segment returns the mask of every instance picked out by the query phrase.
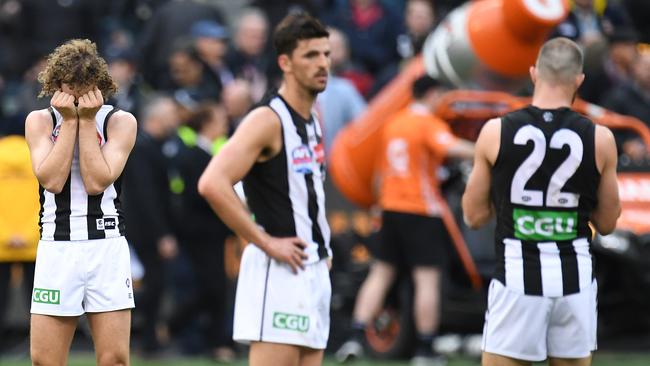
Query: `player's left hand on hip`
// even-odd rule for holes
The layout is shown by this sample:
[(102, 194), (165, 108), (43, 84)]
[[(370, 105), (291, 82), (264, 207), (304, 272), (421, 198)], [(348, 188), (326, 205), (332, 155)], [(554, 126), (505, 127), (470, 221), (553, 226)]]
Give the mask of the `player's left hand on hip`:
[(96, 86), (94, 89), (79, 97), (78, 101), (78, 105), (77, 109), (80, 120), (94, 120), (96, 114), (102, 106), (104, 102), (102, 94), (100, 90)]

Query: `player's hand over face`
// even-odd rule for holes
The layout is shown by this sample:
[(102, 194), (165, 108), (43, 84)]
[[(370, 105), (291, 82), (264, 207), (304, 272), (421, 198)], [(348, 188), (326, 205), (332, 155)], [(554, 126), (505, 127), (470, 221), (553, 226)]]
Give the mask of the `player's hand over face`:
[(80, 120), (90, 120), (94, 121), (96, 114), (102, 106), (104, 102), (102, 94), (100, 90), (96, 87), (80, 97), (79, 96), (78, 103), (78, 107), (77, 107)]
[(57, 110), (62, 116), (64, 121), (77, 120), (77, 109), (74, 104), (75, 98), (73, 95), (60, 91), (56, 91), (51, 99), (51, 106)]
[(303, 261), (307, 259), (308, 255), (304, 251), (307, 245), (304, 241), (296, 237), (290, 238), (272, 238), (269, 242), (266, 251), (269, 256), (280, 262), (288, 264), (294, 273), (298, 273), (298, 268), (304, 269)]

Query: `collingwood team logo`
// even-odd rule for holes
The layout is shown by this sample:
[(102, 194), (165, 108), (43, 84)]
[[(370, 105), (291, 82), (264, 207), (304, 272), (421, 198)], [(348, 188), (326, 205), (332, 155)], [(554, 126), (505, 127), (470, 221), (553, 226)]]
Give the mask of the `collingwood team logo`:
[(61, 126), (60, 124), (56, 126), (52, 132), (52, 137), (51, 135), (52, 142), (56, 142), (56, 141), (58, 138), (60, 131)]
[(313, 151), (306, 145), (301, 145), (293, 149), (291, 153), (292, 165), (295, 172), (303, 174), (313, 174), (315, 167), (311, 164), (318, 164), (322, 173), (324, 170), (325, 154), (323, 144), (321, 143), (315, 145)]

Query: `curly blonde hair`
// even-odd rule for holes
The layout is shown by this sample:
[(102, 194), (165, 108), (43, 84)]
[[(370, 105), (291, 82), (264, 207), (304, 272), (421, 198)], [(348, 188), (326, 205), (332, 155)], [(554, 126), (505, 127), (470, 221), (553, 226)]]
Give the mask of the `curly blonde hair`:
[(61, 89), (63, 83), (76, 87), (85, 87), (94, 85), (101, 91), (105, 100), (117, 92), (117, 86), (110, 76), (106, 61), (98, 55), (96, 44), (87, 39), (72, 39), (57, 47), (47, 58), (47, 64), (45, 68), (38, 76), (38, 80), (42, 85), (42, 89), (39, 96), (50, 96)]

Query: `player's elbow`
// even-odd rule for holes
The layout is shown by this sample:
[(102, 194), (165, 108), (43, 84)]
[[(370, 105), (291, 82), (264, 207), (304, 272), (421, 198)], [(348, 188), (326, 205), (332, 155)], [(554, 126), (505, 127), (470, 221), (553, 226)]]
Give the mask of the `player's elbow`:
[(47, 191), (54, 194), (60, 194), (63, 190), (64, 184), (63, 184), (56, 182), (41, 182), (41, 186)]
[(463, 215), (464, 221), (467, 226), (472, 229), (477, 229), (481, 227), (489, 218), (489, 215), (485, 215), (478, 213), (469, 212), (465, 212)]
[(90, 196), (95, 196), (100, 194), (104, 192), (112, 183), (112, 181), (102, 181), (95, 179), (85, 179), (84, 182), (84, 186), (86, 193)]
[(596, 229), (598, 233), (602, 235), (606, 235), (610, 234), (615, 230), (618, 217), (619, 217), (621, 212), (621, 208), (619, 207), (610, 211), (607, 216), (598, 216), (594, 215), (591, 220), (593, 225)]
[(52, 178), (48, 179), (47, 177), (40, 176), (37, 172), (37, 179), (40, 185), (47, 191), (54, 194), (58, 194), (62, 192), (65, 185), (65, 181), (61, 179)]
[(475, 200), (472, 200), (468, 195), (464, 195), (462, 199), (462, 203), (463, 217), (465, 223), (469, 228), (473, 229), (477, 229), (490, 219), (491, 213), (490, 207), (481, 207), (475, 203)]
[(204, 175), (202, 175), (199, 180), (197, 188), (199, 193), (202, 197), (208, 201), (212, 201), (217, 200), (219, 196), (217, 188), (213, 182), (211, 183), (209, 179)]

